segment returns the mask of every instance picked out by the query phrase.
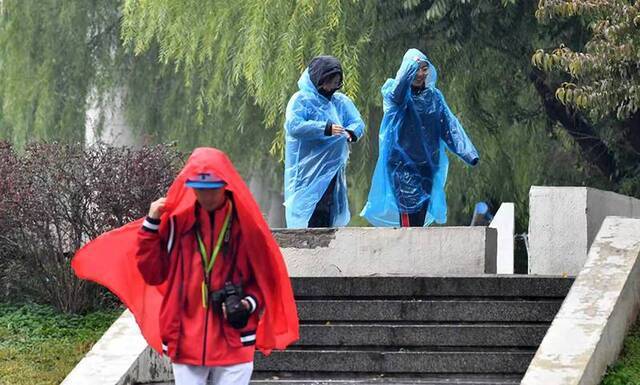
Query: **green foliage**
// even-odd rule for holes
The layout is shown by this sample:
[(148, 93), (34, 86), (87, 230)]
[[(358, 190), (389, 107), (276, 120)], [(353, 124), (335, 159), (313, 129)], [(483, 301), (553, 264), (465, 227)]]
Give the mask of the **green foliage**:
[(640, 2), (633, 0), (599, 1), (577, 0), (572, 1), (554, 0), (546, 0), (541, 2), (535, 16), (542, 22), (550, 23), (560, 18), (581, 17), (588, 23), (592, 36), (582, 49), (574, 50), (564, 45), (549, 52), (539, 48), (532, 58), (532, 63), (547, 72), (562, 71), (571, 76), (571, 81), (565, 82), (556, 90), (556, 97), (563, 103), (590, 111), (594, 117), (601, 118), (614, 115), (621, 120), (627, 119), (640, 109), (640, 72), (638, 65), (640, 58)]
[(608, 370), (600, 385), (636, 385), (640, 384), (640, 323), (636, 321), (635, 325), (625, 339), (623, 351), (617, 362), (612, 366)]
[(0, 96), (3, 122), (0, 126), (0, 135), (21, 146), (34, 137), (57, 140), (82, 141), (84, 137), (85, 112), (91, 87), (98, 87), (107, 78), (117, 58), (112, 48), (117, 46), (118, 12), (116, 0), (93, 0), (79, 1), (49, 0), (4, 0), (0, 12)]
[(107, 310), (81, 315), (71, 315), (59, 313), (48, 306), (30, 304), (16, 305), (0, 303), (0, 384), (25, 385), (37, 384), (48, 385), (59, 384), (91, 346), (117, 317), (123, 311), (120, 309)]
[[(281, 184), (282, 126), (287, 99), (297, 90), (297, 80), (308, 61), (317, 54), (333, 54), (342, 60), (345, 70), (345, 92), (353, 97), (368, 126), (364, 140), (354, 145), (348, 172), (352, 214), (358, 213), (365, 201), (377, 153), (377, 132), (382, 113), (380, 89), (386, 78), (394, 76), (405, 50), (413, 46), (426, 52), (440, 71), (439, 86), (484, 157), (477, 169), (469, 170), (454, 160), (448, 184), (451, 224), (467, 224), (471, 208), (475, 200), (514, 201), (525, 210), (529, 184), (595, 183), (589, 166), (555, 127), (550, 126), (527, 76), (530, 66), (529, 57), (536, 47), (559, 44), (563, 40), (570, 46), (581, 46), (578, 24), (570, 22), (541, 26), (534, 19), (535, 3), (510, 0), (401, 1), (391, 0), (284, 0), (201, 1), (191, 0), (65, 1), (63, 7), (53, 0), (41, 2), (9, 0), (2, 15), (0, 48), (13, 64), (6, 66), (0, 60), (0, 97), (5, 103), (0, 115), (0, 135), (23, 141), (29, 138), (57, 135), (80, 140), (79, 127), (84, 126), (84, 115), (79, 112), (64, 125), (51, 114), (41, 120), (61, 129), (36, 130), (37, 124), (15, 111), (38, 111), (43, 103), (21, 96), (30, 86), (12, 96), (27, 68), (42, 66), (41, 73), (64, 74), (63, 68), (82, 67), (88, 81), (75, 87), (70, 76), (41, 78), (42, 89), (58, 88), (55, 112), (71, 108), (86, 110), (94, 86), (101, 90), (123, 87), (127, 120), (146, 142), (177, 142), (180, 149), (189, 150), (196, 146), (215, 146), (227, 152), (245, 176), (265, 173), (279, 192)], [(32, 38), (19, 47), (11, 42), (25, 30), (25, 36), (47, 34), (48, 45), (70, 44), (76, 49), (61, 57), (54, 49), (39, 50), (41, 43)], [(68, 27), (59, 25), (67, 14), (87, 15), (71, 35), (58, 33)], [(99, 31), (99, 49), (86, 42), (87, 31)], [(526, 227), (527, 217), (518, 212), (520, 230)], [(29, 18), (13, 19), (28, 14), (39, 22), (28, 22)], [(352, 224), (363, 224), (356, 215)], [(555, 166), (546, 168), (542, 159)], [(109, 28), (114, 22), (122, 28)]]
[(20, 349), (32, 348), (48, 340), (58, 340), (73, 339), (90, 340), (100, 335), (114, 320), (121, 311), (117, 309), (106, 311), (99, 311), (82, 315), (61, 313), (49, 306), (33, 304), (16, 305), (5, 303), (0, 303), (0, 326), (8, 333), (6, 339), (0, 340), (0, 347), (6, 347), (10, 346)]
[(137, 58), (129, 67), (126, 80), (127, 90), (125, 102), (127, 120), (136, 132), (145, 137), (145, 142), (160, 143), (176, 143), (178, 147), (186, 152), (200, 146), (211, 146), (219, 148), (226, 152), (245, 176), (255, 171), (264, 170), (273, 180), (277, 180), (275, 173), (277, 159), (269, 155), (269, 150), (278, 131), (274, 129), (265, 129), (262, 120), (262, 111), (248, 98), (239, 98), (234, 102), (235, 109), (231, 109), (208, 113), (199, 112), (194, 102), (199, 94), (200, 77), (194, 77), (189, 87), (184, 83), (182, 71), (175, 72), (172, 67), (158, 64), (156, 48)]
[[(369, 24), (374, 9), (373, 2), (335, 0), (327, 1), (283, 1), (277, 0), (232, 2), (187, 0), (147, 2), (146, 1), (125, 1), (122, 28), (125, 45), (132, 48), (137, 55), (146, 52), (158, 45), (158, 60), (166, 64), (171, 63), (181, 72), (186, 87), (195, 87), (196, 91), (191, 102), (200, 123), (206, 115), (235, 114), (245, 102), (255, 103), (263, 112), (262, 122), (268, 129), (281, 125), (287, 101), (296, 88), (297, 79), (311, 57), (323, 53), (331, 53), (341, 59), (346, 73), (345, 91), (352, 96), (358, 95), (361, 82), (359, 76), (364, 47), (374, 25)], [(276, 142), (276, 150), (280, 151), (281, 142)]]

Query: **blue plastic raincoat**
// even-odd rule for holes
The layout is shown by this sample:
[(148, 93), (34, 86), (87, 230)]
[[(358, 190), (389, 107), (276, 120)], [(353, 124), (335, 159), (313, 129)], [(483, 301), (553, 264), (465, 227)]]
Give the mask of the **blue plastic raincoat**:
[(364, 133), (364, 123), (353, 102), (344, 94), (337, 92), (329, 99), (320, 94), (311, 80), (307, 68), (298, 81), (299, 90), (291, 97), (286, 110), (285, 133), (286, 146), (285, 151), (284, 202), (286, 214), (286, 223), (288, 228), (306, 228), (317, 204), (335, 175), (336, 180), (331, 211), (332, 227), (344, 226), (349, 222), (350, 218), (347, 196), (345, 170), (350, 151), (347, 136), (325, 136), (325, 129), (327, 121), (340, 125), (354, 134), (359, 139)]
[[(449, 163), (445, 151), (445, 147), (457, 155), (467, 163), (473, 165), (477, 164), (479, 157), (478, 152), (466, 134), (458, 120), (449, 108), (440, 90), (436, 87), (437, 71), (424, 54), (416, 49), (409, 49), (405, 55), (395, 79), (388, 79), (382, 88), (384, 114), (379, 133), (379, 156), (374, 173), (368, 199), (361, 213), (374, 226), (399, 226), (399, 212), (408, 213), (416, 213), (428, 205), (425, 220), (425, 226), (433, 222), (446, 223), (447, 213), (445, 186)], [(427, 63), (428, 72), (425, 79), (425, 87), (415, 92), (411, 87), (421, 62)]]

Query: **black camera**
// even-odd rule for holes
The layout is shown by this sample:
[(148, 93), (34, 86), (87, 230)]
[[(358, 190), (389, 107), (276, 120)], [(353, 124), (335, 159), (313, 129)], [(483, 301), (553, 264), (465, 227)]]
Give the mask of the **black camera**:
[(211, 296), (212, 301), (216, 307), (221, 310), (224, 303), (226, 310), (227, 320), (231, 326), (237, 329), (242, 329), (247, 325), (250, 314), (249, 310), (241, 302), (244, 297), (242, 287), (234, 284), (228, 280), (225, 284), (223, 289), (213, 292)]

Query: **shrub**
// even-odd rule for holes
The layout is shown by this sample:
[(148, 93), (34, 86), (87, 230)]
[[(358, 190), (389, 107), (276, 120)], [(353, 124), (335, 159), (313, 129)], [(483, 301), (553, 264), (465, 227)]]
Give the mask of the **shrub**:
[(103, 146), (85, 147), (79, 144), (38, 143), (27, 146), (24, 152), (17, 155), (12, 151), (0, 149), (10, 162), (13, 154), (14, 163), (2, 170), (5, 190), (0, 201), (0, 208), (6, 230), (0, 238), (0, 276), (3, 280), (4, 295), (12, 299), (28, 299), (50, 304), (65, 312), (77, 312), (91, 309), (105, 300), (105, 292), (95, 285), (77, 279), (70, 267), (70, 259), (83, 244), (103, 233), (145, 215), (150, 202), (165, 193), (181, 164), (181, 156), (175, 149), (165, 146), (153, 146), (136, 149)]
[(0, 299), (7, 296), (10, 292), (14, 292), (15, 288), (11, 286), (16, 282), (12, 278), (12, 272), (18, 273), (20, 269), (15, 260), (7, 257), (11, 252), (10, 240), (7, 236), (11, 228), (12, 216), (10, 212), (9, 201), (9, 192), (11, 191), (10, 176), (14, 171), (17, 162), (16, 155), (12, 147), (9, 143), (0, 141)]

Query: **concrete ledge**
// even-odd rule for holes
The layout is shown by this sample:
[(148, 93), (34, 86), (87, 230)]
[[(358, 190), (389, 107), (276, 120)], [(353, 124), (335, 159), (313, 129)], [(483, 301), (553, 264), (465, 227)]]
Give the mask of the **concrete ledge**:
[(497, 233), (495, 229), (484, 227), (444, 227), (422, 228), (352, 228), (331, 229), (275, 229), (273, 233), (282, 250), (291, 277), (337, 276), (465, 276), (496, 272)]
[(603, 221), (606, 216), (619, 216), (640, 218), (640, 200), (611, 192), (584, 187), (550, 187), (532, 186), (529, 195), (530, 202), (529, 237), (529, 273), (545, 275), (578, 275), (587, 258), (587, 253)]
[(129, 310), (125, 310), (122, 314), (103, 335), (99, 340), (63, 381), (60, 385), (130, 385), (140, 383), (167, 381), (173, 381), (169, 359), (160, 356), (148, 346), (141, 334), (133, 316)]
[(520, 385), (598, 385), (608, 365), (614, 362), (622, 348), (624, 336), (637, 317), (640, 306), (640, 220), (616, 217), (607, 217), (604, 222), (589, 252), (587, 262), (577, 278), (538, 350)]
[(141, 334), (132, 314), (127, 309), (111, 326), (100, 339), (68, 375), (60, 385), (120, 385), (131, 384), (134, 377), (130, 376), (130, 372), (138, 367), (138, 358), (147, 348), (147, 344)]

